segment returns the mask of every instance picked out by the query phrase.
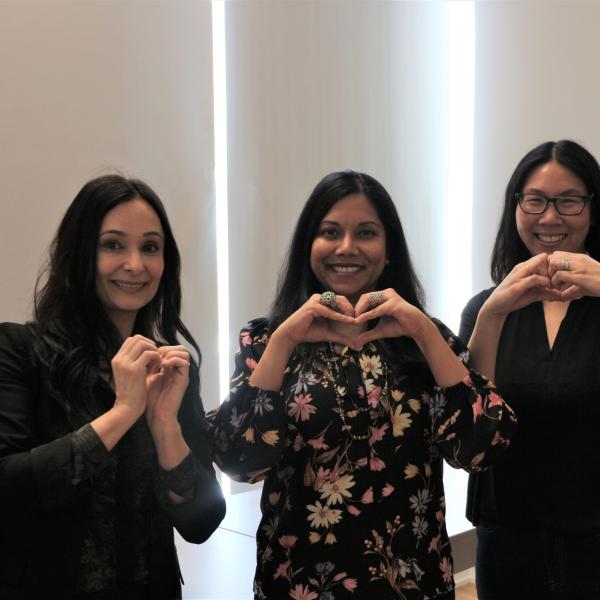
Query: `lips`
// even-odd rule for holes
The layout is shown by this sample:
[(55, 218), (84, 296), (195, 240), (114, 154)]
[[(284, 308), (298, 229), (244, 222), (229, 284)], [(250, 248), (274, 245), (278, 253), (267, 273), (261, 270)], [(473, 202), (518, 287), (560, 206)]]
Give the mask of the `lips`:
[(111, 280), (111, 283), (122, 289), (131, 290), (138, 290), (146, 286), (148, 282), (135, 282), (119, 280)]
[(536, 233), (535, 236), (538, 240), (544, 243), (548, 243), (552, 244), (560, 242), (566, 238), (568, 234), (552, 234)]
[(328, 266), (328, 268), (336, 273), (341, 274), (351, 274), (356, 273), (363, 268), (361, 265), (353, 264), (333, 264)]

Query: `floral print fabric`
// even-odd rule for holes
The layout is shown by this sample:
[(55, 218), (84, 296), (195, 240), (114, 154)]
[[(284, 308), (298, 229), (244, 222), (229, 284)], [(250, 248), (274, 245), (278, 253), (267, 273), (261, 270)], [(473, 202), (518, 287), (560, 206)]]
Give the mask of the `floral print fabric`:
[[(254, 588), (256, 599), (335, 600), (353, 598), (385, 600), (434, 598), (453, 589), (452, 560), (445, 525), (442, 455), (451, 465), (477, 471), (507, 446), (516, 419), (488, 381), (473, 371), (463, 382), (449, 388), (437, 388), (428, 370), (413, 374), (388, 366), (379, 343), (368, 343), (359, 353), (330, 344), (314, 344), (306, 356), (295, 353), (288, 364), (280, 393), (256, 389), (247, 381), (269, 340), (266, 320), (260, 318), (242, 328), (229, 399), (211, 416), (216, 443), (215, 460), (234, 479), (251, 482), (265, 480), (261, 501), (262, 519), (257, 533), (258, 557)], [(436, 323), (456, 354), (466, 361), (466, 348), (440, 323)], [(349, 430), (345, 430), (339, 409), (341, 404)], [(366, 433), (368, 439), (352, 439)]]

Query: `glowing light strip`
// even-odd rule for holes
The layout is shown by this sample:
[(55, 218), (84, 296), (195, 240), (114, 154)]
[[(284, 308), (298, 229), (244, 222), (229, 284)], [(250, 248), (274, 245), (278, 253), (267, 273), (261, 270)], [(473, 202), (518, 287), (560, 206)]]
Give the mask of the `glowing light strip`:
[[(226, 78), (225, 27), (225, 0), (213, 0), (211, 4), (212, 20), (213, 68), (214, 112), (214, 140), (216, 223), (217, 290), (218, 314), (219, 393), (222, 402), (226, 397), (229, 389), (229, 295), (228, 242), (228, 201), (227, 178), (227, 123)], [(228, 496), (230, 492), (230, 479), (224, 475), (221, 482), (224, 495)]]
[(449, 40), (448, 65), (449, 106), (448, 155), (448, 191), (446, 211), (446, 233), (447, 313), (449, 317), (446, 321), (453, 331), (457, 332), (461, 310), (472, 294), (471, 244), (472, 236), (471, 230), (473, 193), (474, 100), (475, 92), (475, 1), (448, 1), (448, 36)]

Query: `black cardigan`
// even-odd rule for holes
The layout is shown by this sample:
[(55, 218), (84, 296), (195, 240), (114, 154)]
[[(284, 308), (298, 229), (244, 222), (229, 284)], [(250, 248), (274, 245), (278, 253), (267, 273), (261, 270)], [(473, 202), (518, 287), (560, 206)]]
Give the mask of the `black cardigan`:
[[(74, 484), (69, 476), (71, 460), (71, 434), (81, 425), (69, 419), (63, 405), (51, 395), (47, 376), (33, 353), (33, 335), (30, 328), (22, 324), (0, 323), (0, 598), (21, 599), (55, 598), (68, 599), (75, 593), (86, 511), (94, 486), (93, 479)], [(150, 588), (153, 599), (181, 598), (179, 571), (173, 537), (173, 525), (186, 540), (196, 543), (206, 541), (225, 515), (225, 504), (212, 467), (199, 392), (198, 368), (190, 370), (190, 384), (182, 402), (179, 418), (184, 436), (198, 465), (194, 499), (182, 504), (161, 505), (157, 497), (153, 514), (153, 531), (150, 541)], [(110, 389), (99, 378), (93, 394), (111, 394)]]

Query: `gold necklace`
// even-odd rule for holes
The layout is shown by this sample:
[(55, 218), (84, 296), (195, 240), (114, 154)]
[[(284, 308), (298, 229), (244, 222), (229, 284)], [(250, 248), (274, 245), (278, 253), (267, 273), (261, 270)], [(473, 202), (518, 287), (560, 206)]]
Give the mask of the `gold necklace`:
[[(342, 397), (339, 391), (340, 384), (342, 384), (340, 370), (338, 366), (338, 359), (335, 354), (333, 344), (330, 340), (329, 345), (329, 349), (331, 353), (331, 364), (326, 350), (325, 356), (328, 372), (333, 382), (334, 390), (339, 411), (340, 418), (342, 422), (342, 431), (346, 432), (352, 441), (364, 441), (370, 438), (370, 433), (362, 434), (355, 434), (352, 430), (352, 426), (347, 419), (353, 419), (364, 413), (370, 414), (370, 407), (359, 407), (355, 405), (353, 409), (349, 411), (344, 410), (343, 401)], [(382, 394), (387, 394), (387, 367), (384, 365), (385, 382)], [(346, 371), (346, 384), (345, 388), (347, 394), (349, 390), (349, 379)], [(363, 383), (364, 396), (368, 403), (366, 390)], [(335, 378), (332, 374), (332, 366), (335, 373)]]

